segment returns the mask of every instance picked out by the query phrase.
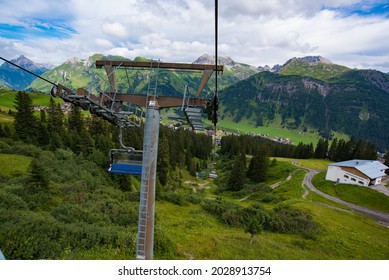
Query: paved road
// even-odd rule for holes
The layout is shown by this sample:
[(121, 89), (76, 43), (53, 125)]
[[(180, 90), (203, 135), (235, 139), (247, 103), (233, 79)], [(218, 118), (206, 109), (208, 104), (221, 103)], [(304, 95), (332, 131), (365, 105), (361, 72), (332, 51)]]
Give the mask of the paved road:
[(363, 214), (372, 218), (378, 221), (387, 226), (389, 226), (389, 213), (373, 210), (353, 204), (342, 200), (336, 197), (327, 194), (322, 192), (314, 187), (312, 183), (312, 179), (314, 175), (323, 171), (319, 171), (307, 168), (303, 168), (308, 171), (304, 178), (302, 184), (306, 185), (309, 189), (309, 190), (314, 192), (326, 198), (338, 203), (346, 206), (350, 208), (359, 213)]

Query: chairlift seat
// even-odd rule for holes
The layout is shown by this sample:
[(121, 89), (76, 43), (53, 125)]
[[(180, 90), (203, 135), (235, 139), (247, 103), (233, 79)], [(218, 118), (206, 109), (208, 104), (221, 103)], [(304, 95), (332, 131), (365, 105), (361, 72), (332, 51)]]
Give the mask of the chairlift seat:
[(113, 163), (108, 170), (109, 173), (123, 174), (130, 175), (139, 175), (139, 177), (142, 173), (142, 165), (131, 164)]
[(142, 163), (143, 151), (132, 150), (118, 149), (110, 149), (110, 159), (111, 163), (108, 172), (111, 173), (131, 175), (142, 175)]

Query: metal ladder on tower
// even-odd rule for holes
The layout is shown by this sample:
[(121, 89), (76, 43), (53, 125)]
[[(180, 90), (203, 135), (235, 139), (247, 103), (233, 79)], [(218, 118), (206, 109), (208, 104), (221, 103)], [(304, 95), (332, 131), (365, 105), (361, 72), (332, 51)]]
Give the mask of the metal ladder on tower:
[[(151, 139), (155, 128), (152, 126), (146, 124), (144, 134), (143, 158), (142, 165), (141, 189), (139, 210), (138, 231), (137, 247), (136, 258), (139, 260), (145, 260), (148, 254), (148, 246), (153, 246), (149, 243), (154, 241), (147, 240), (148, 235), (148, 229), (153, 228), (154, 218), (154, 212), (150, 213), (150, 199), (155, 199), (154, 193), (150, 193), (150, 181), (151, 177), (156, 175), (151, 173), (154, 172), (151, 168), (151, 163), (156, 159), (157, 147), (153, 147)], [(149, 105), (150, 96), (156, 96), (158, 82), (159, 60), (158, 63), (158, 67), (154, 69), (152, 59), (150, 65), (149, 84), (148, 82), (146, 107), (150, 106)], [(146, 118), (150, 117), (147, 113)]]

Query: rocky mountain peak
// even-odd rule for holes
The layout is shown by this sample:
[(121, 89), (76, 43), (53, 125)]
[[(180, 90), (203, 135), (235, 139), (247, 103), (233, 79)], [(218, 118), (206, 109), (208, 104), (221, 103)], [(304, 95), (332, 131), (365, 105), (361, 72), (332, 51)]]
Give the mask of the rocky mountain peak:
[(69, 59), (64, 63), (67, 64), (74, 65), (82, 61), (81, 60), (81, 59), (77, 57), (73, 57)]
[(268, 65), (262, 66), (258, 66), (257, 70), (260, 72), (267, 71), (273, 72), (277, 72), (282, 66), (278, 64), (277, 64), (272, 67), (271, 67)]
[(332, 62), (328, 59), (325, 58), (321, 56), (305, 56), (307, 57), (298, 58), (299, 60), (310, 63), (319, 63), (332, 64)]
[[(192, 63), (197, 64), (214, 64), (215, 62), (215, 56), (212, 56), (208, 54), (204, 54)], [(218, 57), (218, 64), (221, 64), (227, 66), (233, 66), (237, 63), (229, 57), (219, 56)]]
[[(29, 70), (31, 70), (39, 67), (34, 62), (23, 55), (22, 55), (15, 59), (11, 59), (10, 61), (20, 66)], [(18, 68), (8, 63), (4, 63), (1, 67), (5, 69), (16, 69)]]
[(325, 58), (321, 56), (308, 56), (304, 57), (298, 58), (295, 57), (288, 60), (283, 66), (285, 66), (292, 63), (299, 62), (305, 62), (311, 64), (323, 63), (326, 64), (333, 64), (330, 60)]

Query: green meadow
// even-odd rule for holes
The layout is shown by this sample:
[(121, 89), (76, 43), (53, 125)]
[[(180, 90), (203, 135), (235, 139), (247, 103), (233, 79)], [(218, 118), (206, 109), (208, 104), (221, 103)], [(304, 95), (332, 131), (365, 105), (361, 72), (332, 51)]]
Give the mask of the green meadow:
[(0, 165), (1, 175), (2, 175), (6, 177), (16, 177), (21, 175), (26, 174), (31, 161), (31, 157), (23, 156), (24, 155), (8, 154), (1, 154), (0, 152)]

